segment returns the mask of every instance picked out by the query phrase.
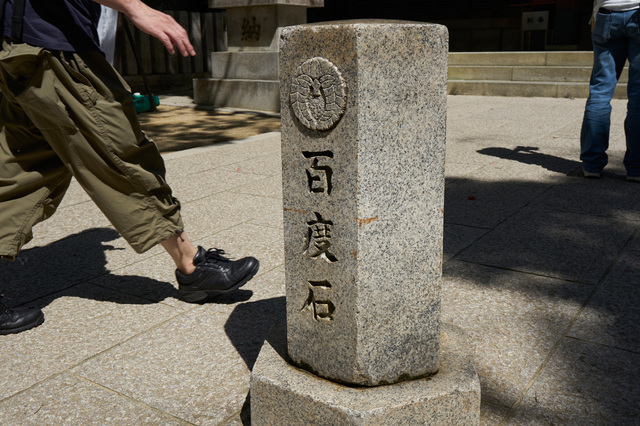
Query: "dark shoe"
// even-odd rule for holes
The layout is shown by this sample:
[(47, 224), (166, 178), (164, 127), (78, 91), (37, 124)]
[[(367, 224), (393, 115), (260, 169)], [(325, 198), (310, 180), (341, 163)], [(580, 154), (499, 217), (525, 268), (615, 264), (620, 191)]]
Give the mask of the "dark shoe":
[(208, 298), (234, 291), (248, 282), (257, 272), (259, 268), (259, 261), (252, 257), (247, 257), (237, 260), (231, 260), (223, 256), (225, 251), (217, 249), (211, 249), (207, 251), (202, 247), (198, 247), (198, 251), (193, 261), (197, 269), (191, 275), (184, 275), (176, 269), (176, 276), (182, 298), (188, 302), (201, 302)]
[(632, 182), (640, 182), (640, 176), (635, 176), (627, 175), (626, 178), (627, 181)]
[(0, 335), (4, 335), (21, 332), (36, 327), (44, 322), (44, 314), (40, 309), (34, 308), (25, 308), (11, 309), (2, 302), (2, 297), (0, 297)]

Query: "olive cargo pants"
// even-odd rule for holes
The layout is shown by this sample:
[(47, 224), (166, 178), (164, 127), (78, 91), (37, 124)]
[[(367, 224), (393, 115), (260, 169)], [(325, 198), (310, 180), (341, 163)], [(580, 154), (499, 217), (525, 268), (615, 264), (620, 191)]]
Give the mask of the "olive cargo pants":
[(163, 241), (176, 231), (183, 229), (179, 202), (172, 197), (170, 187), (166, 184), (164, 163), (154, 143), (149, 140), (140, 129), (129, 88), (99, 52), (78, 53), (52, 52), (23, 43), (4, 41), (0, 59), (0, 257), (14, 260), (23, 245), (32, 238), (32, 226), (53, 214), (60, 203), (73, 175), (118, 231), (137, 252), (142, 252)]

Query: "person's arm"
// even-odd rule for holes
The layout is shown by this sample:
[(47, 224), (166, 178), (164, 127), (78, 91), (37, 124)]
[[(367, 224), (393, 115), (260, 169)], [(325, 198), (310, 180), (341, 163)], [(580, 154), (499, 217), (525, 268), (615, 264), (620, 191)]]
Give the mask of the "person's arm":
[(92, 0), (96, 2), (116, 10), (126, 15), (137, 28), (161, 41), (171, 55), (175, 53), (174, 45), (183, 56), (194, 56), (196, 53), (192, 45), (189, 40), (186, 30), (170, 16), (148, 6), (140, 0)]

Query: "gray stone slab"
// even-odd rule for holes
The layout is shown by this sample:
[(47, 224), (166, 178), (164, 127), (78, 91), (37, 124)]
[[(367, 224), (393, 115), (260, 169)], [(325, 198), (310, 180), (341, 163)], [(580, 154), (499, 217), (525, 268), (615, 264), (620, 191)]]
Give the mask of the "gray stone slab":
[(291, 365), (287, 354), (286, 331), (283, 323), (271, 331), (255, 365), (251, 383), (251, 420), (253, 425), (282, 425), (290, 426), (307, 424), (374, 425), (406, 425), (413, 424), (436, 425), (478, 425), (480, 412), (480, 388), (473, 364), (473, 351), (466, 336), (462, 330), (447, 324), (442, 325), (442, 352), (439, 373), (427, 379), (413, 380), (391, 385), (374, 387), (347, 387), (321, 378)]
[(453, 260), (447, 263), (443, 270), (443, 309), (442, 320), (460, 326), (468, 333), (476, 349), (476, 366), (482, 387), (482, 401), (509, 408), (527, 388), (527, 386), (579, 311), (592, 290), (590, 286), (549, 278), (465, 263)]
[[(490, 145), (502, 142), (508, 143), (513, 141), (508, 140), (507, 132), (508, 120), (502, 119), (497, 116), (493, 116), (490, 118), (478, 117), (464, 118), (464, 126), (462, 123), (457, 126), (453, 123), (450, 130), (448, 129), (447, 139), (448, 143), (460, 143), (475, 148), (470, 144)], [(448, 124), (452, 122), (453, 118), (448, 117)]]
[(487, 229), (475, 228), (466, 226), (445, 224), (444, 226), (443, 249), (443, 263), (447, 262), (461, 251), (473, 243), (489, 231)]
[(91, 200), (89, 196), (73, 177), (71, 182), (59, 207), (62, 208), (82, 203)]
[(640, 394), (639, 354), (566, 338), (544, 369), (540, 376), (516, 410), (516, 415), (510, 420), (509, 424), (537, 424), (624, 425), (636, 425), (640, 416), (640, 406), (637, 402)]
[(184, 425), (185, 423), (173, 417), (138, 403), (105, 388), (74, 376), (69, 373), (65, 373), (52, 379), (42, 382), (9, 400), (0, 402), (0, 423), (7, 425), (80, 424), (89, 424)]
[(637, 223), (614, 218), (593, 216), (568, 212), (552, 211), (534, 208), (528, 208), (516, 214), (490, 232), (469, 248), (458, 255), (458, 259), (476, 263), (571, 280), (594, 285), (600, 280), (637, 227)]
[(597, 290), (574, 324), (568, 335), (579, 339), (640, 353), (640, 296), (638, 289), (638, 283), (640, 283), (640, 254), (636, 252), (627, 252), (622, 254), (605, 280)]
[(183, 206), (182, 212), (185, 225), (185, 229), (192, 239), (197, 240), (213, 235), (221, 231), (238, 225), (242, 223), (249, 222), (262, 226), (282, 227), (282, 201), (273, 198), (236, 193), (227, 191), (188, 203)]
[(96, 286), (84, 284), (36, 301), (34, 305), (43, 307), (45, 322), (39, 327), (19, 334), (3, 336), (0, 354), (0, 362), (3, 367), (3, 373), (0, 377), (0, 400), (24, 390), (45, 379), (59, 373), (125, 341), (130, 338), (167, 320), (181, 312), (168, 306), (160, 304), (151, 304), (149, 301)]
[(232, 192), (237, 193), (278, 199), (278, 201), (282, 200), (282, 180), (281, 173), (275, 176), (263, 177), (259, 181), (240, 187), (233, 189)]
[(468, 176), (472, 177), (474, 171), (479, 169), (484, 166), (481, 164), (471, 164), (463, 163), (447, 162), (445, 169), (445, 185), (449, 185), (457, 180)]
[[(439, 283), (442, 247), (442, 220), (445, 141), (447, 29), (439, 25), (377, 21), (336, 23), (286, 28), (282, 33), (280, 61), (282, 112), (282, 149), (289, 355), (297, 363), (329, 379), (354, 384), (375, 385), (424, 376), (437, 370), (439, 327)], [(320, 85), (327, 98), (326, 102), (309, 90), (310, 84)]]
[(276, 152), (274, 153), (264, 154), (260, 156), (246, 159), (223, 166), (220, 169), (227, 172), (232, 171), (245, 174), (252, 174), (262, 176), (281, 176), (281, 170), (282, 166), (280, 152)]
[(218, 424), (237, 415), (245, 403), (249, 389), (250, 372), (269, 329), (274, 322), (284, 320), (283, 273), (274, 272), (266, 276), (256, 277), (240, 290), (182, 314), (95, 357), (72, 370), (73, 374), (78, 375), (127, 397), (191, 423), (200, 424)]
[(524, 207), (549, 188), (552, 184), (535, 182), (531, 183), (502, 181), (496, 182), (483, 182), (470, 178), (459, 179), (446, 186), (445, 193), (445, 222), (449, 224), (463, 225), (484, 228), (492, 228), (503, 222)]
[(640, 197), (636, 196), (638, 187), (632, 183), (624, 181), (622, 177), (616, 179), (607, 175), (598, 180), (583, 179), (579, 173), (575, 178), (569, 179), (551, 189), (537, 200), (536, 207), (541, 209), (570, 212), (589, 215), (611, 217), (624, 220), (635, 221), (640, 221)]
[(173, 195), (183, 203), (207, 197), (207, 196), (247, 185), (256, 184), (259, 182), (259, 177), (248, 173), (232, 172), (218, 168), (213, 170), (203, 171), (195, 175), (172, 175), (171, 184)]
[(87, 229), (94, 228), (110, 227), (110, 222), (91, 200), (86, 202), (59, 209), (48, 219), (36, 225), (33, 230), (34, 240), (23, 247), (28, 248), (38, 245), (47, 245), (71, 235), (79, 233)]

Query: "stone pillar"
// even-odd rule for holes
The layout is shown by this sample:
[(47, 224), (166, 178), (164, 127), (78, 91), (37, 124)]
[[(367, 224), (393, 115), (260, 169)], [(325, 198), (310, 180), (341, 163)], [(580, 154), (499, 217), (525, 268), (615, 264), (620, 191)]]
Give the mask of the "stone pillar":
[(198, 104), (270, 111), (279, 111), (280, 105), (278, 74), (278, 57), (280, 33), (283, 27), (307, 23), (306, 13), (308, 7), (322, 7), (325, 0), (209, 0), (209, 7), (213, 8), (226, 9), (227, 23), (227, 36), (228, 52), (211, 52), (212, 78), (194, 79), (194, 102)]
[(469, 344), (461, 330), (440, 324), (448, 33), (444, 26), (406, 22), (358, 21), (291, 27), (282, 32), (280, 62), (285, 253), (287, 304), (286, 340), (276, 331), (266, 342), (253, 370), (251, 398), (253, 424), (277, 424), (332, 423), (331, 418), (345, 422), (408, 424), (413, 419), (426, 424), (477, 424), (479, 420), (479, 385)]

